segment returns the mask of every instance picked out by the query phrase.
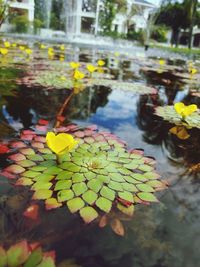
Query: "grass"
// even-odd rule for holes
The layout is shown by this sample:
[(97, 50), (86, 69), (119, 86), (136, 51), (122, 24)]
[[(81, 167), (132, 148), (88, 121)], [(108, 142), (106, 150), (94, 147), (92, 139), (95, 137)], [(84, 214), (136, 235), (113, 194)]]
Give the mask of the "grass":
[(151, 45), (151, 48), (157, 48), (167, 51), (177, 53), (188, 55), (199, 55), (200, 57), (200, 49), (189, 49), (185, 47), (183, 48), (184, 47), (178, 48), (180, 47), (176, 48), (178, 47), (171, 47), (167, 46), (169, 47), (158, 45)]

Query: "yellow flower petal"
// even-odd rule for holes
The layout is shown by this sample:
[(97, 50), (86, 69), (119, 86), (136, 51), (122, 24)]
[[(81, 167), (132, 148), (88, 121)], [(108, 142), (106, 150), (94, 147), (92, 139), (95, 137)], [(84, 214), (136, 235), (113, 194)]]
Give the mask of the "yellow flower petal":
[(197, 109), (197, 105), (193, 104), (189, 105), (190, 106), (185, 106), (184, 103), (180, 102), (178, 104), (177, 102), (174, 106), (175, 111), (184, 118), (185, 117), (190, 115), (196, 111)]
[(72, 69), (76, 69), (80, 67), (80, 63), (78, 62), (70, 62), (70, 66)]
[(57, 135), (54, 135), (56, 134), (52, 132), (48, 132), (46, 136), (46, 142), (48, 146), (52, 151), (58, 155), (60, 155), (66, 152), (68, 152), (72, 150), (77, 144), (78, 142), (75, 140), (74, 139), (72, 135), (64, 133), (61, 133)]
[(99, 64), (97, 65), (101, 67), (105, 65), (105, 61), (104, 61), (100, 59), (101, 60), (98, 60), (97, 64)]
[(0, 53), (3, 55), (7, 55), (8, 53), (8, 49), (4, 48), (0, 48)]
[(96, 67), (91, 64), (87, 64), (87, 66), (86, 66), (88, 71), (92, 73), (97, 69)]
[(84, 78), (85, 76), (85, 74), (76, 69), (75, 69), (73, 77), (75, 80), (80, 80)]
[(4, 45), (7, 49), (8, 48), (11, 46), (10, 42), (6, 41), (5, 40)]

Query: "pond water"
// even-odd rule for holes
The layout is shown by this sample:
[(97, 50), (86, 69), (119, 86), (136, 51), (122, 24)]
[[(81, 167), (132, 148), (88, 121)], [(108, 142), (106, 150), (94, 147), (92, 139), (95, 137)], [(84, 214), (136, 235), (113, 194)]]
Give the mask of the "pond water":
[[(55, 250), (58, 266), (109, 267), (199, 267), (200, 257), (199, 251), (200, 241), (200, 198), (199, 167), (195, 168), (200, 161), (200, 133), (198, 129), (192, 129), (188, 140), (182, 140), (169, 133), (170, 125), (154, 114), (154, 109), (158, 106), (171, 105), (175, 102), (194, 103), (200, 105), (199, 97), (192, 94), (191, 89), (198, 91), (197, 79), (193, 82), (185, 77), (187, 70), (187, 59), (173, 59), (173, 55), (167, 55), (170, 59), (159, 63), (160, 58), (151, 57), (151, 51), (146, 56), (142, 53), (132, 54), (121, 53), (117, 54), (111, 51), (81, 48), (73, 48), (69, 46), (65, 53), (65, 61), (96, 62), (100, 57), (106, 61), (106, 73), (119, 82), (137, 82), (143, 85), (151, 86), (158, 90), (158, 94), (140, 94), (127, 90), (99, 85), (90, 86), (74, 96), (65, 110), (63, 114), (68, 122), (72, 122), (82, 126), (97, 125), (100, 130), (112, 132), (126, 142), (129, 148), (136, 148), (144, 150), (145, 155), (154, 157), (157, 163), (157, 168), (162, 177), (170, 183), (170, 188), (157, 194), (161, 203), (144, 206), (137, 206), (133, 217), (130, 221), (124, 221), (125, 235), (120, 237), (114, 233), (109, 225), (100, 229), (96, 223), (85, 225), (78, 216), (72, 215), (64, 207), (51, 211), (46, 211), (41, 203), (39, 220), (35, 221), (28, 220), (22, 215), (31, 199), (31, 194), (27, 187), (16, 187), (4, 177), (0, 177), (0, 237), (1, 243), (12, 244), (21, 239), (26, 239), (32, 242), (40, 242), (46, 250)], [(0, 100), (1, 112), (0, 141), (14, 140), (19, 130), (31, 128), (40, 118), (47, 119), (53, 125), (57, 112), (67, 96), (70, 90), (49, 88), (29, 82), (25, 83), (18, 81), (27, 77), (27, 73), (33, 71), (48, 70), (47, 62), (55, 62), (56, 67), (64, 63), (56, 59), (50, 61), (45, 56), (35, 52), (33, 60), (21, 60), (18, 54), (18, 62), (9, 62), (1, 58), (0, 75)], [(9, 164), (5, 157), (1, 156), (1, 169)], [(197, 59), (194, 65), (199, 68)]]

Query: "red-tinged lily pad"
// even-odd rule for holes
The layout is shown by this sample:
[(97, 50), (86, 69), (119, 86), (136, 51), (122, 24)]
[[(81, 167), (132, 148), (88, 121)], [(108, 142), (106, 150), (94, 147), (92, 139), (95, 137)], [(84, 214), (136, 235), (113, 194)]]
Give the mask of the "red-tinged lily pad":
[(0, 154), (3, 154), (8, 153), (10, 149), (6, 146), (8, 145), (0, 144)]
[(20, 141), (15, 141), (17, 142), (12, 142), (10, 146), (13, 148), (25, 148), (26, 146), (26, 144), (24, 142)]
[(49, 121), (48, 121), (44, 119), (40, 119), (38, 122), (39, 125), (44, 125), (45, 126), (49, 124)]
[(63, 205), (57, 201), (58, 200), (54, 198), (50, 198), (45, 201), (45, 206), (47, 210), (55, 209), (60, 207)]
[(33, 184), (33, 180), (29, 178), (23, 177), (19, 179), (18, 179), (16, 183), (17, 186), (29, 186)]
[(28, 218), (33, 220), (37, 220), (39, 215), (39, 206), (37, 204), (33, 204), (31, 205), (24, 211), (23, 215)]
[(32, 143), (32, 147), (37, 148), (44, 148), (44, 144), (40, 142), (35, 142), (37, 141), (33, 142)]
[(8, 266), (11, 267), (16, 267), (20, 266), (20, 265), (25, 263), (28, 258), (30, 254), (30, 253), (27, 241), (24, 240), (19, 243), (15, 245), (11, 246), (7, 252), (7, 256)]
[(33, 140), (34, 136), (35, 135), (32, 135), (28, 134), (30, 135), (25, 134), (21, 134), (20, 139), (22, 140), (29, 141)]
[(46, 142), (46, 138), (43, 136), (35, 136), (34, 139), (37, 143), (38, 142), (45, 143)]
[(14, 164), (9, 166), (4, 170), (13, 174), (20, 174), (24, 172), (26, 170), (24, 168), (18, 165)]
[(0, 175), (9, 179), (16, 179), (17, 177), (17, 176), (5, 170), (4, 169), (1, 173), (0, 171)]
[(34, 150), (30, 148), (24, 148), (20, 149), (20, 152), (25, 155), (31, 155), (35, 154)]
[(24, 160), (26, 160), (26, 158), (23, 154), (19, 153), (15, 154), (13, 154), (9, 156), (9, 160), (10, 159), (16, 162)]
[(55, 267), (54, 260), (50, 257), (46, 257), (44, 258), (43, 258), (42, 262), (38, 265), (36, 266), (39, 267)]
[(46, 132), (47, 130), (47, 126), (41, 125), (36, 125), (36, 129), (41, 132)]
[(35, 191), (35, 192), (32, 198), (32, 199), (37, 200), (45, 200), (51, 198), (51, 197), (53, 193), (53, 191), (46, 189), (42, 189)]

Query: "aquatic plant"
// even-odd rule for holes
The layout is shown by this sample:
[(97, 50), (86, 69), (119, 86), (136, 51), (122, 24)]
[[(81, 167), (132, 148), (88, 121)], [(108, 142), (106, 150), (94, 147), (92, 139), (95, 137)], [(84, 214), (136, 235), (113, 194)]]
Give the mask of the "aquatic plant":
[(183, 103), (181, 102), (179, 102), (175, 104), (174, 107), (175, 111), (184, 119), (188, 116), (189, 116), (196, 111), (197, 111), (197, 105), (193, 104), (187, 106)]
[(154, 194), (156, 190), (162, 190), (166, 188), (166, 183), (161, 181), (155, 169), (155, 160), (144, 156), (142, 151), (136, 150), (128, 150), (124, 142), (111, 133), (103, 132), (99, 132), (93, 127), (82, 129), (74, 125), (59, 128), (55, 129), (64, 137), (63, 133), (68, 134), (72, 134), (75, 140), (79, 140), (79, 144), (73, 150), (63, 154), (59, 163), (57, 163), (55, 154), (46, 147), (46, 139), (43, 132), (46, 128), (42, 125), (37, 125), (35, 129), (40, 130), (40, 136), (33, 131), (23, 131), (20, 140), (11, 143), (10, 149), (16, 151), (8, 157), (13, 163), (4, 170), (2, 174), (17, 179), (16, 185), (31, 186), (31, 190), (34, 191), (33, 200), (44, 200), (47, 211), (48, 210), (60, 207), (66, 204), (71, 213), (78, 212), (85, 222), (89, 223), (103, 214), (106, 214), (115, 209), (131, 217), (134, 212), (134, 207), (136, 203), (144, 204), (159, 201)]
[(157, 115), (165, 120), (178, 126), (184, 126), (189, 129), (190, 128), (196, 128), (200, 129), (200, 111), (198, 108), (196, 111), (196, 107), (192, 105), (192, 107), (190, 106), (188, 107), (182, 105), (182, 104), (177, 106), (176, 107), (176, 111), (174, 106), (170, 106), (158, 107), (155, 109), (156, 116)]
[(12, 246), (8, 249), (6, 249), (2, 246), (0, 246), (0, 266), (3, 267), (55, 267), (55, 253), (53, 252), (43, 252), (42, 249), (38, 243), (32, 244), (30, 244), (25, 240), (22, 241)]

